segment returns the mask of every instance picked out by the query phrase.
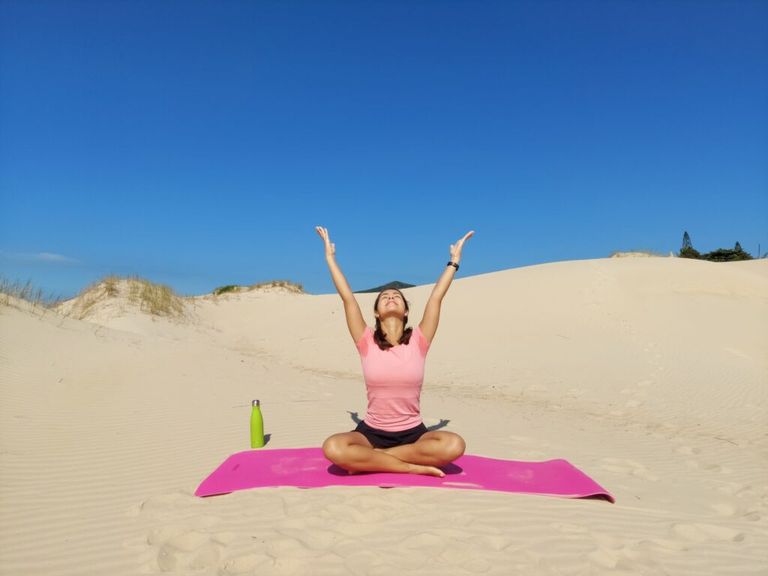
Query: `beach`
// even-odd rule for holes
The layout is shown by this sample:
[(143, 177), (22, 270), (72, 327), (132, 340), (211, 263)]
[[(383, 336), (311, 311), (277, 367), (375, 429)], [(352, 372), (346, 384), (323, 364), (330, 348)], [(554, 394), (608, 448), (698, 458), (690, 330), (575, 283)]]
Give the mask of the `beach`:
[[(467, 453), (514, 460), (567, 459), (612, 493), (616, 502), (470, 490), (358, 487), (252, 489), (208, 498), (194, 497), (195, 487), (230, 454), (248, 449), (251, 399), (260, 399), (270, 448), (318, 447), (329, 434), (354, 429), (354, 418), (365, 416), (366, 398), (358, 354), (346, 328), (342, 303), (337, 294), (313, 295), (276, 288), (185, 298), (183, 314), (173, 319), (155, 316), (118, 299), (101, 301), (83, 318), (12, 301), (0, 310), (0, 574), (57, 576), (91, 574), (332, 575), (437, 574), (636, 575), (768, 574), (768, 260), (722, 263), (662, 257), (562, 261), (456, 279), (445, 299), (439, 329), (429, 351), (421, 405), (427, 427), (448, 419), (447, 428), (466, 438)], [(412, 324), (420, 318), (432, 285), (405, 289)], [(369, 325), (375, 294), (356, 294)]]

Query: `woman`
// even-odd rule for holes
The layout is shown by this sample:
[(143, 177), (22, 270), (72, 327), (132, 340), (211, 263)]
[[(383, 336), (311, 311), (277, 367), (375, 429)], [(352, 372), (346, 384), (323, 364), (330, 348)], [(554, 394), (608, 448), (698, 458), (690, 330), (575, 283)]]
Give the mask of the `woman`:
[(335, 245), (331, 242), (327, 228), (315, 227), (324, 242), (326, 259), (336, 288), (343, 301), (347, 325), (361, 357), (368, 398), (368, 409), (365, 417), (354, 431), (331, 435), (323, 444), (324, 454), (330, 461), (349, 472), (399, 472), (431, 475), (441, 477), (446, 474), (438, 467), (451, 462), (463, 454), (466, 442), (457, 434), (444, 431), (427, 431), (420, 417), (419, 403), (426, 353), (437, 329), (442, 301), (459, 266), (463, 244), (475, 233), (471, 231), (450, 248), (450, 260), (434, 288), (426, 305), (422, 322), (414, 329), (407, 327), (409, 306), (402, 294), (398, 289), (386, 289), (379, 294), (374, 304), (375, 330), (367, 326), (355, 297), (335, 259)]

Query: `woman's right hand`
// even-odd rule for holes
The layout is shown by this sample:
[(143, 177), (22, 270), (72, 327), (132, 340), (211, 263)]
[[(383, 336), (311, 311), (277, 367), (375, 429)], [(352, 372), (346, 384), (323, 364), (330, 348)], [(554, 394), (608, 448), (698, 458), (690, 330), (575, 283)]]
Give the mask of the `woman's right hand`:
[(317, 225), (315, 228), (318, 234), (324, 241), (327, 264), (330, 270), (332, 279), (337, 290), (343, 301), (346, 319), (349, 330), (354, 342), (357, 343), (363, 335), (366, 328), (366, 324), (364, 320), (358, 304), (351, 289), (338, 264), (335, 260), (335, 245), (330, 240), (329, 234), (326, 228)]
[(320, 226), (316, 226), (316, 231), (320, 237), (324, 240), (326, 258), (334, 257), (335, 253), (335, 244), (331, 243), (328, 231), (326, 228)]

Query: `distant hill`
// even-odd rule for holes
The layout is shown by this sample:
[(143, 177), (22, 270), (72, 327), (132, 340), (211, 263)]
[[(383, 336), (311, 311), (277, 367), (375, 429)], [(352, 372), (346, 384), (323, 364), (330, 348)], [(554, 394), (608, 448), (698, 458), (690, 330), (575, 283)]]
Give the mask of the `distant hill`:
[(368, 289), (355, 291), (358, 293), (377, 293), (382, 291), (386, 289), (395, 288), (402, 290), (407, 288), (414, 287), (415, 285), (402, 282), (398, 281), (393, 281), (386, 284), (376, 287)]

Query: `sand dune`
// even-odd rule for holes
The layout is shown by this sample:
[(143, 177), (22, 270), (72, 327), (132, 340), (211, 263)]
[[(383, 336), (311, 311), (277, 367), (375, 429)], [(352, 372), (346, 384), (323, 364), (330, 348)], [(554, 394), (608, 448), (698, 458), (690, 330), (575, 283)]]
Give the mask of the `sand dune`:
[[(113, 300), (102, 312), (79, 319), (19, 306), (0, 307), (0, 573), (45, 575), (116, 574), (441, 574), (643, 575), (768, 574), (768, 261), (716, 264), (672, 258), (619, 258), (546, 264), (460, 279), (451, 287), (428, 362), (422, 406), (427, 425), (445, 419), (466, 438), (469, 452), (502, 458), (529, 459), (567, 458), (616, 495), (617, 503), (469, 491), (361, 488), (261, 489), (201, 500), (191, 495), (198, 483), (230, 453), (248, 448), (249, 400), (261, 398), (271, 447), (317, 446), (327, 435), (353, 427), (350, 412), (365, 413), (365, 396), (357, 354), (346, 330), (340, 298), (267, 290), (186, 299), (183, 318), (157, 318)], [(418, 321), (432, 286), (405, 290)], [(375, 294), (358, 297), (369, 322)]]

